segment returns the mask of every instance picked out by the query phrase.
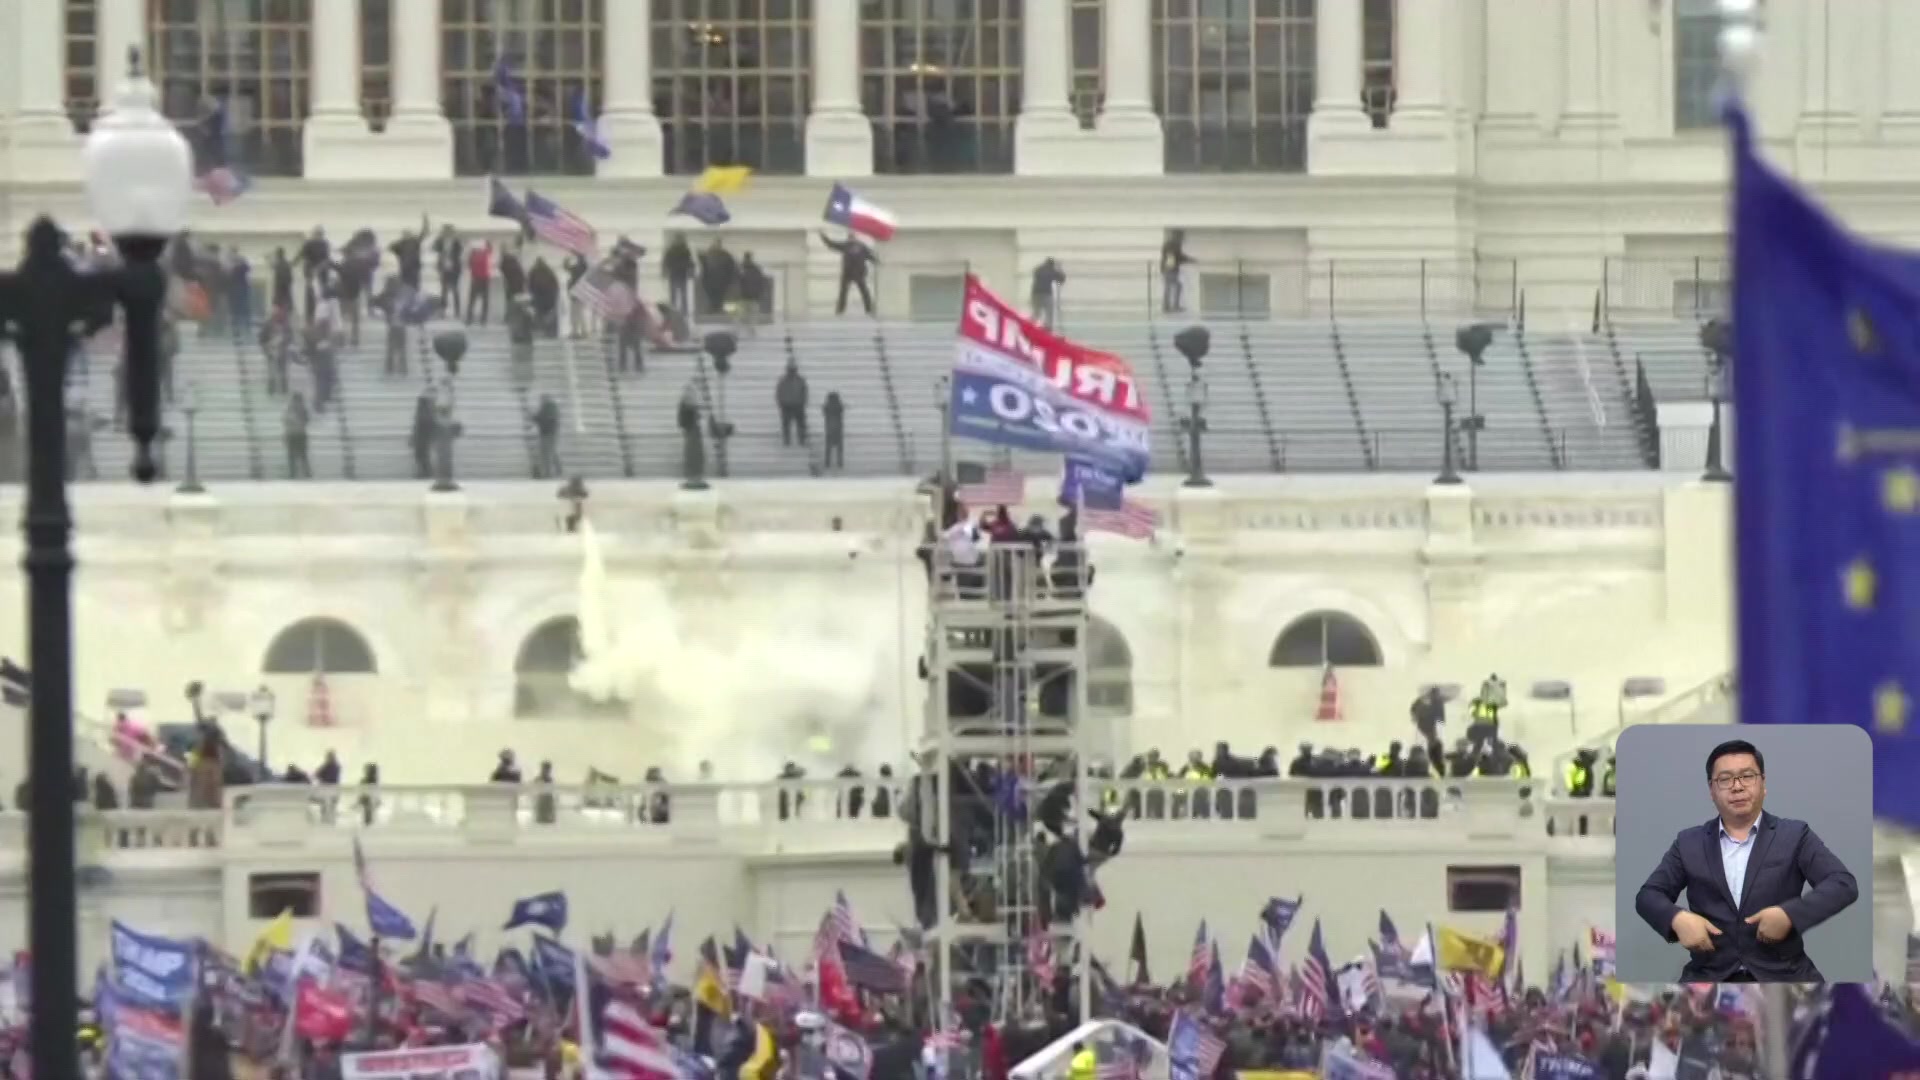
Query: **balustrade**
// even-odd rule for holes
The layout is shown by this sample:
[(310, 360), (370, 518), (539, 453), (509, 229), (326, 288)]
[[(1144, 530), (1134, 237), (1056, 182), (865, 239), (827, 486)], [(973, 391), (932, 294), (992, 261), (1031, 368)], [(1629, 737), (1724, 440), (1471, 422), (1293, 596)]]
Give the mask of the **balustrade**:
[[(80, 823), (82, 859), (147, 851), (211, 851), (224, 847), (319, 842), (355, 834), (400, 839), (461, 838), (478, 841), (673, 844), (713, 842), (744, 853), (772, 854), (835, 850), (888, 850), (905, 837), (901, 810), (909, 787), (866, 779), (822, 778), (751, 783), (594, 786), (384, 786), (375, 788), (268, 785), (230, 789), (226, 811), (169, 809), (82, 812)], [(1611, 840), (1615, 807), (1611, 799), (1551, 797), (1542, 782), (1505, 779), (1352, 778), (1282, 778), (1209, 782), (1093, 781), (1094, 805), (1126, 813), (1129, 842), (1151, 845), (1202, 838), (1217, 842), (1336, 838), (1365, 832), (1452, 829), (1480, 838)], [(0, 851), (24, 852), (28, 819), (24, 815), (0, 814)]]

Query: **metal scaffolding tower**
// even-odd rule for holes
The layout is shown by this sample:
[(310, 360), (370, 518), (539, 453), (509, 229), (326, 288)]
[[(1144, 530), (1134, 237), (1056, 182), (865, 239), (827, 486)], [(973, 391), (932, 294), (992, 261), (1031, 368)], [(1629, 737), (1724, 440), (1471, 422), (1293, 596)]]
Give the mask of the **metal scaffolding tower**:
[[(1052, 889), (1046, 871), (1048, 849), (1061, 842), (1085, 848), (1091, 754), (1097, 741), (1089, 729), (1086, 682), (1089, 621), (1083, 558), (1050, 572), (1035, 549), (1023, 543), (988, 546), (978, 566), (956, 566), (945, 550), (935, 550), (926, 655), (929, 698), (922, 744), (921, 829), (942, 854), (934, 866), (938, 919), (928, 938), (940, 1028), (950, 1026), (956, 988), (990, 986), (996, 1019), (1016, 1018), (1047, 993), (1033, 966), (1034, 958), (1052, 957), (1060, 978), (1073, 978), (1082, 1019), (1090, 1014), (1090, 953), (1082, 945), (1090, 907), (1071, 919), (1049, 918)], [(1058, 837), (1040, 824), (1041, 808), (1051, 792), (1059, 826)], [(1071, 801), (1061, 808), (1062, 785), (1070, 785)]]

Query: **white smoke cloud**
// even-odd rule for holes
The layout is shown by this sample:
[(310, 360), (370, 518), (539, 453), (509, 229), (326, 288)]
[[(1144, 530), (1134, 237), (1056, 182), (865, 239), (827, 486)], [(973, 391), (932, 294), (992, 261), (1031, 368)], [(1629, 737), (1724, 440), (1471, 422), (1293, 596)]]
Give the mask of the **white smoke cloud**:
[(890, 718), (884, 692), (894, 630), (892, 605), (861, 605), (840, 592), (821, 586), (790, 586), (754, 599), (750, 608), (729, 605), (694, 631), (656, 581), (609, 582), (599, 541), (589, 522), (583, 522), (579, 612), (582, 657), (570, 676), (572, 687), (596, 700), (626, 702), (649, 739), (648, 759), (667, 763), (672, 776), (689, 778), (701, 760), (712, 760), (723, 778), (768, 779), (786, 760), (795, 760), (817, 776), (853, 760), (867, 766), (904, 757), (898, 716)]

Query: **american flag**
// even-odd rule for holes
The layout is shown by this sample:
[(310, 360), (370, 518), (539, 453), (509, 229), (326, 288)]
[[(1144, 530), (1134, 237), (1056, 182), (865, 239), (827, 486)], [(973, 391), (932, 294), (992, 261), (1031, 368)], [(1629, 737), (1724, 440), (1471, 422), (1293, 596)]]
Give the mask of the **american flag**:
[(1160, 525), (1160, 517), (1157, 511), (1143, 504), (1126, 498), (1118, 510), (1083, 508), (1079, 511), (1080, 525), (1084, 533), (1107, 532), (1138, 540), (1152, 539)]
[(463, 1001), (444, 983), (437, 980), (415, 980), (411, 987), (411, 997), (419, 1005), (449, 1018), (457, 1019), (464, 1015)]
[(481, 977), (465, 979), (458, 987), (459, 996), (469, 1008), (490, 1015), (497, 1026), (505, 1026), (525, 1018), (526, 1010), (520, 998), (497, 979)]
[(639, 298), (633, 289), (617, 277), (616, 270), (624, 258), (638, 259), (643, 250), (636, 244), (624, 238), (616, 242), (614, 250), (585, 273), (569, 292), (571, 297), (609, 322), (619, 322), (625, 319), (639, 302)]
[(599, 1062), (605, 1075), (623, 1080), (682, 1080), (684, 1074), (664, 1035), (650, 1025), (636, 1008), (626, 1002), (616, 1000), (609, 1003), (602, 1015), (602, 1040)]
[(1207, 1078), (1214, 1074), (1226, 1048), (1224, 1041), (1191, 1013), (1182, 1011), (1176, 1015), (1168, 1037), (1169, 1057), (1192, 1061), (1194, 1065), (1193, 1075)]
[(1253, 932), (1246, 956), (1236, 978), (1237, 985), (1258, 991), (1262, 997), (1271, 999), (1276, 991), (1274, 959), (1277, 953), (1278, 940), (1270, 940), (1271, 929), (1263, 927)]
[(835, 902), (829, 912), (829, 919), (837, 941), (851, 942), (865, 947), (869, 946), (868, 936), (860, 926), (849, 901), (843, 890), (836, 892)]
[(602, 978), (611, 984), (636, 987), (646, 986), (652, 981), (650, 968), (645, 958), (626, 952), (616, 951), (608, 956), (588, 956), (586, 962)]
[(610, 270), (603, 265), (590, 270), (580, 278), (569, 293), (573, 301), (592, 311), (605, 321), (616, 323), (625, 320), (639, 302), (633, 290), (625, 283), (615, 278)]
[(1055, 970), (1055, 954), (1053, 941), (1048, 933), (1036, 924), (1029, 932), (1026, 942), (1026, 952), (1028, 964), (1036, 979), (1043, 988), (1052, 987)]
[(1324, 947), (1320, 924), (1316, 919), (1306, 956), (1301, 970), (1304, 992), (1302, 1007), (1303, 1014), (1317, 1021), (1324, 1018), (1330, 1012), (1329, 987), (1331, 968)]
[(1187, 971), (1189, 982), (1196, 986), (1204, 986), (1210, 967), (1211, 956), (1206, 923), (1203, 919), (1197, 929)]
[(594, 230), (588, 222), (535, 192), (529, 191), (525, 200), (529, 226), (541, 241), (585, 257), (593, 255), (596, 243)]
[(995, 468), (987, 471), (979, 481), (960, 485), (956, 492), (956, 499), (962, 504), (970, 508), (1002, 506), (1018, 506), (1024, 503), (1026, 479), (1023, 474), (1011, 469)]

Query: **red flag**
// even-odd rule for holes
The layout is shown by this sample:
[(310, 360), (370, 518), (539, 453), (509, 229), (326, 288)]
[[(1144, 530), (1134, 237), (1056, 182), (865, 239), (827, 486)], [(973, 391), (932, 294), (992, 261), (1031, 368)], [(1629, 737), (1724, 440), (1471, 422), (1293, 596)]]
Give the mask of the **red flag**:
[(858, 1023), (862, 1015), (858, 999), (849, 985), (839, 959), (835, 957), (821, 961), (817, 971), (820, 1002), (829, 1015), (843, 1023)]
[(319, 1041), (342, 1041), (350, 1037), (353, 1031), (353, 1008), (350, 999), (344, 994), (323, 990), (311, 981), (305, 981), (298, 990), (295, 1011), (295, 1029), (300, 1036)]
[(1315, 721), (1340, 721), (1343, 717), (1339, 686), (1335, 669), (1329, 664), (1324, 670), (1317, 709), (1315, 715)]

